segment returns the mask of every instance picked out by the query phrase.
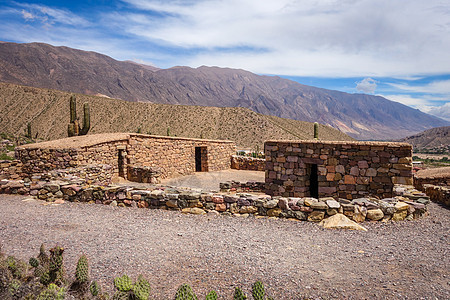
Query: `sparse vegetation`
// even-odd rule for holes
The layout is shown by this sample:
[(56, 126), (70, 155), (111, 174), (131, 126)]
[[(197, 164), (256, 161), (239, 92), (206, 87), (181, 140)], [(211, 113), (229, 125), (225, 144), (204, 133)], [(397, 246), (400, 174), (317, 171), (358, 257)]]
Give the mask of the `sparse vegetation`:
[[(56, 246), (47, 252), (43, 243), (37, 257), (30, 258), (28, 264), (23, 261), (12, 256), (6, 256), (3, 252), (0, 244), (0, 299), (34, 299), (43, 300), (84, 299), (113, 299), (136, 300), (149, 300), (151, 288), (149, 281), (140, 274), (135, 282), (126, 274), (113, 279), (115, 291), (112, 297), (103, 292), (97, 281), (91, 281), (89, 272), (88, 259), (85, 255), (81, 255), (76, 266), (75, 279), (71, 281), (65, 272), (63, 256), (64, 248)], [(197, 296), (189, 284), (182, 284), (177, 290), (174, 300), (197, 300)], [(267, 296), (262, 282), (258, 281), (252, 287), (251, 293), (254, 300), (269, 300), (273, 298)], [(245, 294), (238, 286), (234, 293), (233, 299), (248, 299)], [(205, 300), (217, 300), (219, 296), (216, 291), (212, 290), (206, 295)]]
[[(170, 136), (197, 138), (202, 135), (205, 139), (226, 139), (235, 141), (240, 149), (254, 149), (258, 144), (261, 150), (265, 140), (277, 139), (288, 140), (313, 139), (313, 123), (280, 118), (259, 114), (245, 108), (223, 107), (211, 107), (146, 103), (139, 103), (78, 94), (76, 96), (78, 102), (88, 103), (91, 110), (95, 113), (95, 117), (90, 120), (90, 127), (89, 134), (113, 132), (136, 132), (138, 125), (143, 131), (151, 130), (151, 134), (166, 136), (168, 127)], [(39, 132), (39, 137), (48, 140), (67, 137), (67, 124), (71, 121), (67, 112), (68, 100), (71, 94), (66, 92), (27, 87), (4, 83), (0, 83), (0, 93), (2, 97), (0, 108), (2, 115), (0, 122), (0, 127), (7, 133), (16, 135), (23, 134), (28, 122), (33, 119), (32, 126), (33, 132)], [(319, 124), (320, 136), (321, 140), (354, 140), (345, 134), (331, 127)], [(83, 111), (77, 109), (77, 114), (81, 115)]]

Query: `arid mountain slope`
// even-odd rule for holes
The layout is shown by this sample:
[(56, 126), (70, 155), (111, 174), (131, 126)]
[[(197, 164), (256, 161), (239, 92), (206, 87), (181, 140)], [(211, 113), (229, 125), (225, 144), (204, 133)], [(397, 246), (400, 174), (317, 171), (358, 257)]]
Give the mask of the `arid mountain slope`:
[(128, 101), (225, 107), (245, 107), (259, 113), (298, 120), (328, 124), (358, 139), (388, 139), (404, 137), (433, 127), (450, 125), (448, 122), (395, 102), (377, 96), (350, 94), (307, 86), (275, 76), (261, 76), (242, 70), (212, 67), (202, 67), (195, 69), (187, 67), (175, 67), (168, 69), (159, 69), (130, 62), (121, 62), (101, 54), (37, 43), (26, 44), (0, 43), (0, 81), (32, 86), (93, 95), (99, 94)]
[[(130, 102), (102, 97), (77, 94), (77, 113), (82, 121), (82, 104), (87, 101), (90, 105), (91, 115), (91, 133), (122, 132), (137, 132), (140, 127), (141, 132), (157, 135), (166, 135), (169, 128), (170, 135), (211, 139), (226, 139), (235, 141), (240, 148), (251, 148), (262, 147), (264, 141), (270, 139), (313, 139), (313, 123), (279, 118), (256, 113), (246, 108), (189, 106)], [(0, 131), (12, 134), (23, 134), (29, 121), (32, 128), (32, 135), (38, 134), (38, 138), (51, 139), (66, 137), (69, 120), (69, 100), (71, 93), (59, 91), (21, 86), (12, 84), (0, 83)], [(353, 140), (349, 136), (329, 126), (321, 125), (319, 129), (320, 138), (326, 140)]]
[(417, 134), (412, 136), (407, 137), (403, 139), (397, 140), (401, 142), (406, 142), (412, 144), (415, 149), (419, 150), (423, 150), (437, 148), (450, 148), (450, 125), (445, 127), (439, 127), (430, 129)]

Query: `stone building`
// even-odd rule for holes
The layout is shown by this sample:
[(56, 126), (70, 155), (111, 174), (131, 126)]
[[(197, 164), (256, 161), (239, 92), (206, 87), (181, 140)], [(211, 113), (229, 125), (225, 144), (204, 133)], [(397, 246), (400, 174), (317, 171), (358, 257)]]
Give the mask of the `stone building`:
[(412, 172), (412, 145), (405, 143), (371, 142), (363, 142), (303, 140), (304, 141), (265, 141), (266, 172), (265, 177), (265, 193), (274, 196), (297, 197), (337, 197), (349, 199), (359, 198), (365, 196), (392, 197), (394, 184), (405, 184), (412, 185), (413, 181)]
[(94, 165), (108, 166), (107, 173), (111, 176), (117, 176), (126, 178), (133, 174), (130, 170), (152, 170), (158, 173), (159, 178), (169, 178), (191, 174), (195, 172), (217, 171), (230, 168), (231, 157), (235, 152), (236, 147), (234, 142), (228, 141), (182, 138), (128, 133), (108, 133), (73, 137), (57, 140), (20, 146), (16, 148), (16, 157), (23, 163), (22, 169), (25, 174), (35, 174), (57, 169), (79, 168)]

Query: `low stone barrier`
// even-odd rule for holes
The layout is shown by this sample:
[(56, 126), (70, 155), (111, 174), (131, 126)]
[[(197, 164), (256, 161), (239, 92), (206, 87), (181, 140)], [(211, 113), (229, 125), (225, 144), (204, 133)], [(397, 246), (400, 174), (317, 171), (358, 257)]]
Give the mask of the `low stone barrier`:
[(431, 201), (442, 204), (450, 208), (450, 188), (443, 186), (438, 186), (430, 184), (424, 184), (422, 187), (424, 192), (429, 196)]
[(127, 179), (130, 181), (144, 183), (152, 183), (156, 184), (161, 182), (160, 178), (161, 174), (161, 170), (159, 168), (155, 167), (138, 166), (134, 165), (129, 165), (127, 168)]
[(125, 207), (155, 208), (180, 211), (184, 213), (199, 214), (212, 213), (247, 217), (251, 215), (256, 216), (281, 217), (315, 222), (319, 222), (326, 217), (341, 213), (357, 222), (362, 222), (366, 220), (379, 221), (390, 221), (411, 220), (419, 217), (426, 213), (429, 201), (426, 195), (417, 191), (411, 186), (397, 187), (396, 192), (399, 196), (380, 200), (368, 197), (351, 200), (343, 199), (335, 199), (330, 197), (318, 199), (307, 197), (302, 198), (286, 197), (272, 197), (268, 195), (254, 195), (246, 193), (221, 193), (199, 192), (191, 190), (168, 187), (155, 187), (144, 190), (126, 186), (110, 186), (88, 185), (72, 180), (46, 182), (35, 178), (30, 183), (23, 180), (0, 180), (0, 193), (21, 194), (29, 194), (46, 201), (63, 203), (64, 201), (81, 202), (86, 202)]
[(243, 156), (233, 155), (231, 159), (231, 169), (244, 170), (265, 171), (265, 164), (266, 160), (265, 159), (249, 157), (247, 156)]
[(444, 186), (450, 187), (450, 177), (416, 177), (415, 175), (414, 180), (414, 184), (415, 188), (419, 190), (424, 191), (424, 185)]
[(236, 181), (226, 181), (228, 182), (221, 183), (219, 184), (220, 190), (220, 191), (225, 192), (263, 192), (265, 187), (265, 183), (263, 182), (254, 182), (250, 181), (245, 183), (243, 183)]

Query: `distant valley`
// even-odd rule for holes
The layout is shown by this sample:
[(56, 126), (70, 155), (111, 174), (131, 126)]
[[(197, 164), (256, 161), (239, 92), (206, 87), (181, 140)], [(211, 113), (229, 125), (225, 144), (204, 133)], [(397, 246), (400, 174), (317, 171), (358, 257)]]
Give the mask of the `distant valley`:
[[(139, 102), (219, 107), (243, 107), (268, 116), (280, 117), (329, 125), (357, 139), (373, 139), (382, 140), (402, 138), (433, 127), (448, 126), (449, 122), (381, 97), (361, 94), (350, 94), (308, 86), (275, 76), (261, 76), (242, 70), (211, 67), (202, 67), (195, 69), (187, 67), (175, 67), (168, 69), (160, 69), (127, 61), (117, 61), (107, 56), (97, 53), (37, 43), (26, 44), (0, 43), (0, 82), (3, 82), (91, 95), (99, 95), (134, 102)], [(113, 110), (110, 119), (118, 118)], [(147, 116), (141, 115), (144, 120)], [(22, 103), (26, 106), (32, 104)], [(136, 123), (133, 127), (141, 125)]]

